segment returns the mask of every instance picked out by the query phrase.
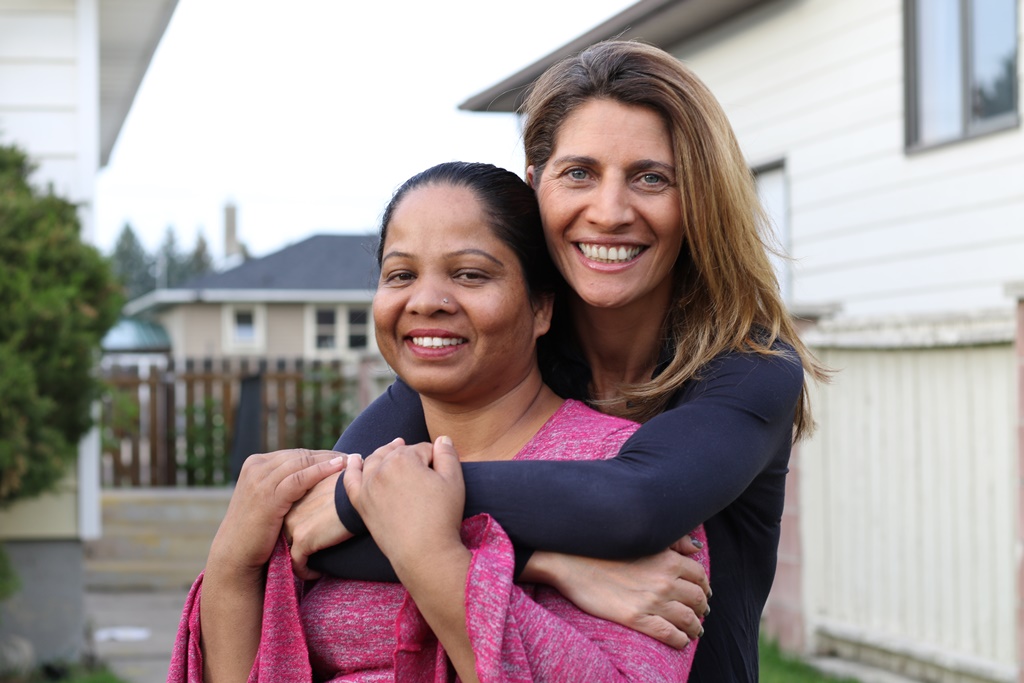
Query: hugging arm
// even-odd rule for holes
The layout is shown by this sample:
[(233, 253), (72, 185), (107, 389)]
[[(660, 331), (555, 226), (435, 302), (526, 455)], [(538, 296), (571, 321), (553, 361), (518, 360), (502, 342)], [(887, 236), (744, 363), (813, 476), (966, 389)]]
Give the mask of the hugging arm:
[[(777, 450), (792, 439), (793, 414), (804, 383), (801, 364), (788, 347), (778, 345), (783, 352), (776, 356), (733, 352), (722, 355), (711, 364), (701, 380), (688, 383), (675, 405), (643, 425), (611, 460), (581, 462), (561, 461), (465, 463), (463, 469), (467, 494), (465, 516), (485, 512), (494, 517), (517, 546), (602, 558), (630, 558), (659, 552), (734, 501), (765, 467)], [(359, 417), (343, 436), (337, 447), (349, 452), (370, 452), (372, 444), (354, 442), (368, 435), (386, 442), (405, 429), (410, 437), (422, 414), (417, 395), (405, 384), (398, 382)], [(341, 519), (350, 530), (364, 529), (339, 485), (336, 499)], [(327, 572), (343, 571), (343, 567), (320, 565)]]

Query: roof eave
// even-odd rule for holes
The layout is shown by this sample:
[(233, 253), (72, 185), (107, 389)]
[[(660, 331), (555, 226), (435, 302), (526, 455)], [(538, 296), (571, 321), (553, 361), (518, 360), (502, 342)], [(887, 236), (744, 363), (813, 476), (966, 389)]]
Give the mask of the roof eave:
[(294, 289), (162, 289), (153, 291), (127, 303), (123, 310), (123, 314), (129, 317), (178, 305), (193, 303), (276, 303), (289, 304), (349, 302), (354, 303), (371, 303), (374, 293), (372, 289), (324, 289), (320, 290)]
[(767, 0), (641, 0), (596, 27), (491, 87), (469, 98), (458, 107), (462, 110), (481, 112), (516, 112), (528, 87), (549, 67), (564, 58), (577, 53), (595, 43), (612, 38), (637, 38), (666, 49), (715, 26)]
[(125, 120), (154, 54), (175, 10), (178, 0), (99, 0), (99, 70), (100, 166), (106, 166)]

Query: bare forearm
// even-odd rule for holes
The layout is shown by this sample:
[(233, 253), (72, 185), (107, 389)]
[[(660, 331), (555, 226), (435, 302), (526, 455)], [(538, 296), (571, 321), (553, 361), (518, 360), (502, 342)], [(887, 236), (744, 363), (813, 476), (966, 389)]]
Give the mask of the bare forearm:
[(200, 605), (201, 645), (203, 655), (204, 683), (215, 683), (246, 680), (252, 668), (260, 643), (265, 580), (265, 572), (237, 572), (211, 562), (204, 573)]
[(535, 551), (531, 555), (517, 580), (522, 582), (543, 584), (557, 588), (560, 577), (565, 573), (565, 569), (560, 569), (558, 560), (566, 556), (561, 554), (547, 551)]
[(456, 547), (422, 556), (410, 561), (398, 560), (395, 566), (397, 575), (412, 597), (421, 613), (445, 649), (462, 681), (478, 681), (475, 657), (466, 627), (465, 586), (472, 553), (461, 544)]

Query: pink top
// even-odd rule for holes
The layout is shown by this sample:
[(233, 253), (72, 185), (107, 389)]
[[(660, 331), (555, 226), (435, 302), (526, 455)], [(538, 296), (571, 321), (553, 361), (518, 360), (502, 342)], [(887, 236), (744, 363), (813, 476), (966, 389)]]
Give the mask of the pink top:
[[(500, 526), (486, 514), (463, 521), (462, 538), (473, 554), (466, 584), (467, 629), (474, 650), (478, 677), (485, 682), (575, 681), (597, 683), (616, 681), (687, 681), (696, 643), (678, 651), (625, 627), (585, 614), (549, 586), (513, 583), (514, 548)], [(323, 681), (377, 682), (382, 681), (456, 681), (443, 650), (402, 585), (325, 578), (315, 582), (298, 582), (292, 573), (289, 553), (282, 539), (275, 549), (268, 570), (260, 646), (249, 680), (276, 683)], [(580, 403), (567, 400), (515, 459), (599, 459), (613, 456), (639, 425), (594, 411)], [(186, 601), (168, 674), (168, 683), (202, 682), (199, 611), (202, 578), (200, 574)], [(694, 557), (709, 569), (706, 549)], [(706, 544), (703, 528), (696, 529), (692, 536)]]

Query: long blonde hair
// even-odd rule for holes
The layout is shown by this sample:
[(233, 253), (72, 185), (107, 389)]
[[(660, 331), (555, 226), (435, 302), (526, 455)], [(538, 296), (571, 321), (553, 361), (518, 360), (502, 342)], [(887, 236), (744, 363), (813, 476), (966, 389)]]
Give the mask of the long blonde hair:
[(689, 380), (697, 378), (712, 359), (729, 350), (778, 355), (777, 339), (793, 347), (805, 372), (804, 390), (796, 410), (794, 429), (796, 438), (808, 433), (812, 424), (807, 388), (807, 376), (826, 381), (829, 373), (802, 344), (780, 295), (777, 278), (769, 258), (771, 226), (759, 200), (754, 180), (723, 109), (704, 83), (677, 59), (659, 48), (636, 41), (611, 40), (597, 44), (552, 66), (536, 81), (522, 107), (526, 163), (533, 166), (538, 181), (552, 153), (560, 126), (576, 108), (588, 101), (602, 98), (655, 111), (663, 118), (671, 134), (682, 204), (684, 247), (675, 269), (675, 296), (664, 322), (664, 333), (675, 349), (668, 367), (648, 382), (620, 387), (619, 413), (642, 422), (662, 412), (673, 395)]

